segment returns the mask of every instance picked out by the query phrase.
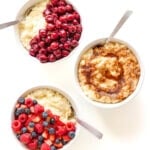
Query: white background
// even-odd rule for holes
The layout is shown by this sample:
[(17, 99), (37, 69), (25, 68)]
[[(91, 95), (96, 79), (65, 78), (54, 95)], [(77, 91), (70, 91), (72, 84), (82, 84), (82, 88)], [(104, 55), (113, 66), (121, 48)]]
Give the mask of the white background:
[[(81, 109), (81, 117), (99, 129), (104, 135), (102, 140), (98, 140), (84, 129), (82, 129), (78, 139), (70, 150), (80, 150), (84, 149), (89, 150), (93, 149), (96, 150), (108, 150), (112, 149), (119, 150), (139, 150), (141, 149), (150, 150), (150, 99), (149, 95), (150, 71), (149, 67), (150, 63), (150, 57), (149, 53), (150, 49), (150, 17), (149, 0), (95, 0), (89, 1), (85, 0), (70, 0), (80, 13), (81, 15), (83, 27), (83, 34), (78, 47), (70, 56), (70, 57), (60, 62), (51, 64), (42, 64), (33, 58), (24, 50), (19, 46), (14, 33), (14, 26), (0, 31), (0, 107), (0, 118), (1, 122), (0, 127), (0, 139), (1, 147), (5, 148), (6, 150), (11, 149), (21, 150), (23, 148), (16, 141), (11, 131), (11, 112), (17, 97), (27, 89), (37, 85), (48, 85), (52, 83), (56, 84), (62, 87), (72, 95)], [(145, 78), (141, 90), (135, 99), (126, 105), (116, 109), (110, 110), (104, 110), (96, 108), (87, 103), (77, 92), (73, 81), (74, 79), (74, 74), (73, 69), (77, 55), (88, 42), (97, 38), (106, 37), (110, 34), (115, 25), (122, 15), (127, 9), (133, 10), (133, 14), (115, 37), (128, 42), (136, 49), (141, 57), (145, 71)], [(15, 19), (18, 11), (27, 0), (6, 0), (4, 1), (0, 0), (0, 23)]]

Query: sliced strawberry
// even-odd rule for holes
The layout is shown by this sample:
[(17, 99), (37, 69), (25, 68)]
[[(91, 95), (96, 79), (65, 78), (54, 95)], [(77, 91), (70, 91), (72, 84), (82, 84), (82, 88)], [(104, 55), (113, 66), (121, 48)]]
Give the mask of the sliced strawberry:
[(23, 104), (22, 103), (20, 107), (23, 108), (27, 108), (27, 106)]
[(49, 136), (48, 131), (46, 129), (42, 134), (42, 136), (45, 138), (43, 139), (47, 139)]
[(15, 108), (19, 108), (20, 106), (20, 104), (18, 102), (15, 106)]
[(20, 141), (25, 144), (28, 144), (31, 140), (32, 138), (30, 133), (25, 133), (20, 136)]
[(53, 142), (55, 141), (56, 137), (56, 135), (52, 134), (54, 135), (49, 135), (49, 139)]
[(63, 141), (67, 142), (71, 140), (69, 136), (67, 135), (63, 135), (62, 137)]
[(51, 143), (53, 142), (49, 139), (47, 139), (43, 141), (49, 145), (53, 144)]
[(40, 116), (33, 116), (32, 119), (32, 121), (36, 123), (39, 122), (40, 122), (41, 118)]
[(38, 104), (37, 103), (34, 107), (34, 113), (37, 114), (44, 112), (44, 107), (42, 105)]

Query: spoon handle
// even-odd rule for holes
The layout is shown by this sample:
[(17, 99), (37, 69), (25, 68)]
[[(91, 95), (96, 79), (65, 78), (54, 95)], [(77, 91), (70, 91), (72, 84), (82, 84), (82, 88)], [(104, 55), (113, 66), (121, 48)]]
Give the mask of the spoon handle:
[(93, 134), (94, 135), (99, 139), (101, 139), (103, 135), (100, 131), (92, 126), (86, 122), (82, 120), (77, 117), (76, 118), (77, 122), (83, 127)]
[(0, 29), (2, 29), (8, 27), (12, 25), (14, 25), (20, 22), (18, 21), (20, 20), (14, 20), (16, 21), (12, 21), (0, 24)]
[(132, 11), (128, 10), (127, 10), (122, 17), (116, 26), (113, 31), (108, 38), (107, 37), (106, 43), (110, 41), (113, 36), (114, 38), (114, 36), (122, 26), (132, 13)]

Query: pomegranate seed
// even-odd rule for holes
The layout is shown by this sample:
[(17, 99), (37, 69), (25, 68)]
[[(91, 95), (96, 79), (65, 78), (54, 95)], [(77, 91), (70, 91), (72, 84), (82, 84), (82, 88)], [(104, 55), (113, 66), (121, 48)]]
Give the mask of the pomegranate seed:
[(63, 29), (62, 28), (59, 32), (60, 37), (66, 38), (67, 36), (66, 31)]
[(62, 27), (64, 30), (68, 30), (69, 25), (67, 23), (63, 23), (62, 26)]
[(40, 45), (38, 46), (42, 48), (45, 47), (45, 42), (44, 41), (40, 41), (38, 45)]
[(68, 56), (70, 52), (66, 50), (63, 50), (62, 52), (62, 56), (66, 57), (67, 56)]
[(67, 39), (65, 38), (60, 38), (60, 42), (63, 43), (65, 43)]
[(57, 32), (52, 32), (50, 37), (51, 37), (52, 40), (54, 40), (58, 39), (59, 36)]
[(66, 41), (64, 44), (64, 48), (67, 50), (71, 50), (71, 42), (70, 41)]
[(66, 11), (69, 12), (73, 11), (73, 8), (71, 4), (67, 4), (66, 7)]
[(50, 46), (52, 50), (56, 50), (59, 46), (58, 42), (52, 42)]
[(52, 9), (53, 5), (50, 3), (49, 2), (46, 6), (46, 10), (47, 8), (50, 12)]
[(63, 14), (66, 12), (66, 8), (63, 6), (59, 6), (58, 9), (58, 13)]
[(39, 51), (39, 54), (45, 54), (46, 55), (47, 54), (47, 50), (43, 48), (42, 47)]
[(81, 34), (77, 33), (75, 33), (74, 38), (74, 39), (78, 41), (80, 38)]
[(51, 37), (49, 36), (47, 36), (45, 40), (45, 42), (48, 46), (51, 42)]
[(58, 13), (58, 7), (53, 7), (52, 10), (52, 12), (57, 13)]
[(70, 33), (75, 33), (77, 29), (76, 30), (76, 26), (72, 25), (71, 26), (70, 25), (68, 29)]
[(80, 23), (75, 19), (74, 18), (73, 23), (74, 25), (78, 25)]
[(43, 16), (46, 16), (51, 14), (51, 11), (49, 9), (45, 9), (43, 12)]
[(54, 28), (55, 30), (55, 28), (54, 24), (50, 23), (49, 22), (46, 26), (46, 28), (47, 30), (52, 31)]
[(59, 0), (61, 1), (58, 1), (58, 6), (65, 6), (66, 4), (67, 3), (63, 0)]
[(76, 26), (76, 31), (79, 33), (83, 32), (82, 31), (82, 26), (80, 24)]
[(46, 37), (47, 34), (46, 29), (40, 29), (39, 32), (40, 37)]
[(62, 15), (64, 16), (60, 16), (59, 19), (61, 22), (66, 23), (67, 21), (67, 15)]
[(45, 18), (46, 22), (49, 23), (53, 23), (54, 21), (54, 17), (51, 15), (47, 15)]
[(78, 12), (77, 14), (76, 10), (73, 14), (76, 20), (77, 19), (80, 23), (80, 16)]
[(32, 48), (36, 51), (38, 51), (39, 47), (38, 44), (35, 44), (31, 45), (31, 47)]
[(56, 6), (58, 4), (59, 0), (51, 0), (51, 4), (54, 6)]
[(67, 17), (66, 17), (68, 21), (71, 21), (75, 19), (74, 15), (72, 14), (68, 14)]
[(53, 53), (56, 57), (58, 59), (62, 56), (61, 51), (62, 50), (57, 49), (59, 50), (55, 50)]
[(48, 57), (47, 56), (43, 54), (39, 54), (38, 56), (38, 60), (39, 59), (41, 63), (44, 63), (48, 61)]
[(29, 51), (29, 53), (30, 55), (35, 57), (37, 53), (32, 47)]
[(62, 43), (60, 45), (59, 43), (59, 48), (62, 49), (64, 49), (64, 47)]
[(52, 62), (56, 61), (56, 58), (54, 54), (50, 54), (49, 57), (49, 61)]
[(37, 42), (38, 42), (36, 38), (32, 38), (34, 39), (31, 39), (30, 44), (29, 42), (30, 45), (37, 44)]
[(74, 47), (78, 46), (78, 41), (76, 40), (72, 40), (71, 43), (72, 46)]
[(57, 27), (58, 29), (61, 28), (61, 23), (62, 25), (61, 21), (57, 20), (55, 22), (56, 29)]

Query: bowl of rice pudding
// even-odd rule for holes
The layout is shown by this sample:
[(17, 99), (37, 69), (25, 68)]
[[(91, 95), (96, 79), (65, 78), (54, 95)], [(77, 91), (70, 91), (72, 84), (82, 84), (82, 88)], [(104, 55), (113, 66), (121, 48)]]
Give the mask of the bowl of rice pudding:
[(141, 86), (143, 79), (143, 69), (141, 61), (137, 52), (131, 45), (124, 41), (117, 39), (113, 38), (110, 42), (103, 44), (105, 39), (98, 39), (88, 44), (81, 52), (78, 57), (77, 61), (75, 65), (75, 81), (78, 90), (85, 100), (99, 107), (104, 108), (112, 108), (120, 106), (126, 103), (132, 99), (136, 96)]
[(77, 46), (78, 48), (80, 37), (81, 37), (82, 29), (81, 19), (80, 15), (76, 9), (72, 4), (65, 0), (30, 0), (24, 5), (23, 6), (18, 13), (17, 17), (20, 21), (15, 27), (15, 32), (19, 41), (18, 41), (21, 45), (22, 48), (26, 49), (30, 56), (31, 56), (38, 59), (41, 63), (54, 62), (61, 60), (65, 58), (72, 53)]
[(59, 88), (55, 86), (38, 86), (29, 89), (22, 94), (17, 100), (14, 107), (12, 112), (12, 116), (11, 127), (14, 135), (18, 142), (26, 149), (33, 149), (37, 150), (41, 149), (49, 149), (54, 150), (61, 149), (65, 150), (72, 146), (79, 133), (80, 128), (76, 121), (76, 115), (78, 115), (78, 110), (76, 105), (71, 97), (67, 93), (63, 91)]

